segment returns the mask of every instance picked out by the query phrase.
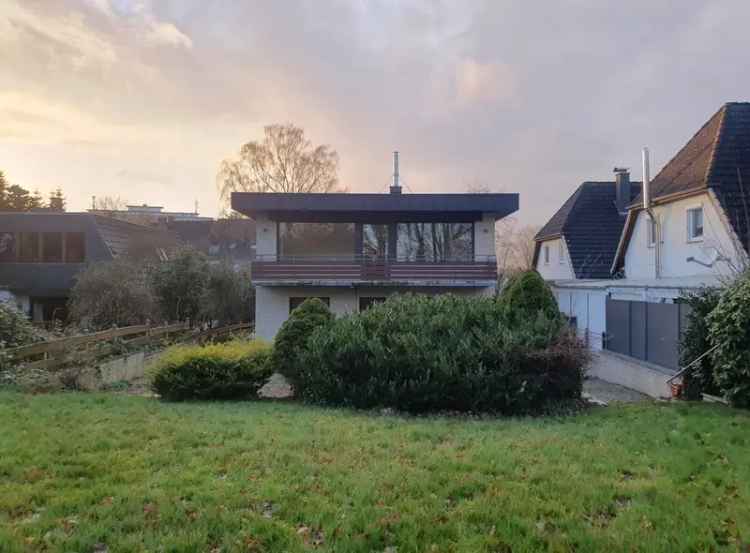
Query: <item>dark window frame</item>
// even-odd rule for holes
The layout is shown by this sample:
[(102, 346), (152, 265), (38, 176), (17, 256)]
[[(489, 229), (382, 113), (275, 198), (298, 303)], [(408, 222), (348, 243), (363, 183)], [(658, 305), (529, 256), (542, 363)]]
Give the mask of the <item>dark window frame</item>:
[[(289, 296), (289, 315), (306, 300), (312, 298), (316, 298), (322, 301), (330, 310), (330, 297), (318, 296)], [(296, 303), (296, 305), (292, 304)]]

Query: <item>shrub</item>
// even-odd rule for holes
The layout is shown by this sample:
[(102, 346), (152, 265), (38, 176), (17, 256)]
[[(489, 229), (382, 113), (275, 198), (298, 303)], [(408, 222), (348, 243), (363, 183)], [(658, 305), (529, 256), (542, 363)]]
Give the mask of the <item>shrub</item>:
[(318, 328), (327, 326), (333, 318), (329, 309), (319, 298), (309, 298), (291, 312), (289, 317), (283, 324), (277, 334), (274, 343), (274, 348), (272, 356), (272, 365), (274, 370), (285, 376), (293, 386), (297, 387), (303, 362), (302, 355), (306, 349), (308, 337)]
[(158, 318), (155, 301), (146, 278), (145, 267), (141, 264), (126, 258), (119, 258), (112, 261), (91, 264), (77, 275), (75, 284), (71, 292), (69, 301), (70, 319), (82, 327), (95, 330), (139, 324)]
[(251, 285), (251, 278), (248, 271), (237, 270), (228, 262), (222, 262), (210, 266), (209, 272), (201, 298), (200, 319), (212, 322), (216, 321), (221, 325), (249, 321), (254, 314), (252, 311), (253, 289)]
[(500, 300), (508, 311), (508, 316), (512, 322), (519, 322), (525, 319), (535, 319), (540, 313), (551, 321), (557, 319), (562, 325), (562, 317), (556, 300), (550, 288), (536, 271), (526, 271), (511, 278), (501, 293)]
[(270, 345), (261, 341), (244, 341), (236, 340), (228, 343), (203, 346), (174, 346), (166, 350), (149, 369), (152, 390), (165, 399), (178, 401), (189, 399), (234, 399), (254, 397), (272, 373), (269, 361), (271, 349)]
[(361, 313), (343, 317), (314, 332), (308, 341), (298, 373), (298, 390), (303, 398), (312, 402), (368, 408), (384, 406), (411, 412), (440, 411), (448, 410), (516, 414), (540, 412), (548, 403), (580, 398), (586, 353), (581, 342), (561, 330), (559, 317), (547, 318), (543, 312), (514, 325), (508, 324), (506, 308), (493, 298), (465, 298), (449, 295), (433, 297), (406, 295), (394, 297)]
[(150, 283), (155, 297), (164, 318), (170, 321), (198, 320), (202, 311), (202, 306), (201, 302), (210, 277), (210, 267), (207, 256), (201, 252), (186, 245), (171, 252), (168, 260), (155, 264), (150, 273)]
[(723, 291), (716, 306), (708, 316), (709, 336), (711, 344), (718, 346), (712, 355), (715, 380), (724, 395), (734, 406), (750, 408), (750, 334), (750, 273), (746, 273)]
[(0, 349), (20, 347), (21, 346), (40, 341), (44, 339), (42, 332), (34, 327), (24, 313), (10, 303), (5, 301), (0, 301)]
[[(705, 288), (699, 291), (685, 295), (682, 299), (691, 309), (686, 319), (686, 328), (679, 343), (680, 365), (685, 367), (697, 359), (712, 347), (709, 338), (708, 316), (718, 303), (720, 295), (718, 290), (710, 288)], [(714, 379), (713, 361), (710, 355), (705, 357), (693, 368), (685, 373), (683, 380), (683, 397), (692, 400), (701, 400), (703, 392), (719, 396), (721, 392)]]

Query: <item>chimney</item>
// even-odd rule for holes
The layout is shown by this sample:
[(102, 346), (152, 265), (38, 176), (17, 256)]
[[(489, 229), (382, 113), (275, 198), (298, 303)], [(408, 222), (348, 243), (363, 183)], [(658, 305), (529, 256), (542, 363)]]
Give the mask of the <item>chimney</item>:
[(390, 188), (390, 194), (401, 194), (402, 191), (399, 180), (399, 152), (394, 150), (393, 155), (393, 161), (394, 169), (393, 178), (393, 182)]
[(642, 188), (643, 205), (644, 209), (650, 209), (650, 156), (648, 147), (644, 147), (642, 151), (643, 175), (643, 190)]
[(623, 213), (627, 212), (628, 207), (631, 201), (631, 184), (629, 170), (625, 168), (614, 167), (615, 178), (616, 200), (616, 205), (618, 212)]

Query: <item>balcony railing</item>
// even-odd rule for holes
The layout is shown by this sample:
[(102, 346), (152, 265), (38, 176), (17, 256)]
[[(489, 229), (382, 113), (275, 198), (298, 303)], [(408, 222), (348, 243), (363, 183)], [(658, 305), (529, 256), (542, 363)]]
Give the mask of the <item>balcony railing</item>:
[(375, 258), (364, 256), (258, 256), (252, 264), (252, 276), (254, 281), (424, 281), (494, 281), (497, 277), (496, 257), (492, 256), (477, 256), (472, 259), (461, 259), (434, 261), (415, 261), (386, 258)]

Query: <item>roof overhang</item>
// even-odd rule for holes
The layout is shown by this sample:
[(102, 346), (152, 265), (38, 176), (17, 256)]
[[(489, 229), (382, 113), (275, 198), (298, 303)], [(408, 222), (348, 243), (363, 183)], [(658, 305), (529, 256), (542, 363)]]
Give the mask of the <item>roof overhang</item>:
[(492, 194), (398, 194), (300, 193), (260, 193), (234, 192), (231, 198), (231, 208), (253, 219), (263, 217), (278, 221), (309, 222), (396, 222), (400, 221), (419, 222), (468, 222), (481, 220), (485, 215), (500, 219), (518, 210), (520, 197), (514, 193)]

